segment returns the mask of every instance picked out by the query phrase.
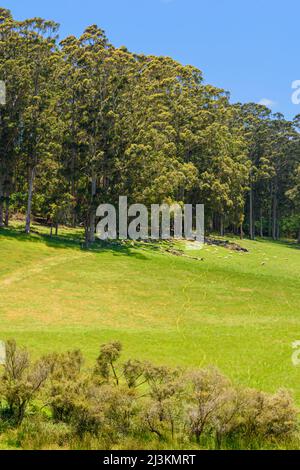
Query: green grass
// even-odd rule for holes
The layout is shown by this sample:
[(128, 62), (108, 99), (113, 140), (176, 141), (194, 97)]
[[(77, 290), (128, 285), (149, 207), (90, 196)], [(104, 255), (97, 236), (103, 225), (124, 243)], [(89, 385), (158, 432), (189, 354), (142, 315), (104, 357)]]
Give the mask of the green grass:
[(300, 404), (300, 369), (292, 365), (292, 342), (300, 338), (300, 246), (286, 242), (277, 243), (264, 240), (253, 242), (245, 241), (241, 244), (250, 250), (249, 254), (230, 251), (224, 248), (206, 247), (200, 251), (186, 252), (191, 256), (203, 256), (204, 262), (160, 252), (153, 247), (132, 246), (101, 248), (89, 251), (81, 250), (78, 241), (79, 231), (62, 230), (59, 239), (34, 234), (29, 238), (16, 229), (0, 230), (0, 339), (14, 338), (21, 344), (29, 348), (35, 356), (52, 351), (81, 348), (89, 362), (97, 356), (100, 343), (116, 338), (124, 343), (124, 358), (133, 357), (151, 360), (158, 363), (191, 367), (214, 364), (238, 383), (268, 391), (274, 391), (281, 387), (291, 388)]

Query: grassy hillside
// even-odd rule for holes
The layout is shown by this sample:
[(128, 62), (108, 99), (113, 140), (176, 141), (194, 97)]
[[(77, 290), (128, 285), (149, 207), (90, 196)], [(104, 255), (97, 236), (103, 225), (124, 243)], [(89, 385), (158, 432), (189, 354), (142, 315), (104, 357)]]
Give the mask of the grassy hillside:
[(81, 250), (78, 241), (78, 232), (65, 230), (58, 240), (36, 234), (28, 238), (16, 229), (0, 231), (0, 339), (14, 338), (37, 355), (54, 350), (81, 348), (90, 360), (96, 356), (101, 342), (117, 338), (124, 343), (126, 356), (148, 359), (158, 363), (187, 366), (216, 365), (237, 382), (271, 392), (283, 386), (293, 389), (300, 403), (300, 370), (291, 363), (292, 342), (300, 338), (300, 251), (298, 245), (261, 240), (255, 242), (245, 241), (241, 244), (249, 249), (249, 253), (241, 253), (207, 245), (203, 250), (187, 252), (191, 257), (200, 256), (203, 262), (162, 252), (151, 246), (100, 247), (90, 251)]

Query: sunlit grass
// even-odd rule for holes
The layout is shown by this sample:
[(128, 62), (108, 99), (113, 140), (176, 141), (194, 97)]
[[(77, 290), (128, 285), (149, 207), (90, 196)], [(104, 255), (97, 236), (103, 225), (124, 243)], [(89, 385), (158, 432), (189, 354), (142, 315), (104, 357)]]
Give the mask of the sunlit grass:
[[(15, 338), (37, 355), (51, 351), (81, 348), (89, 361), (96, 357), (100, 343), (113, 339), (120, 339), (124, 345), (124, 357), (133, 356), (171, 365), (190, 366), (216, 365), (238, 383), (270, 391), (283, 387), (292, 388), (300, 401), (300, 370), (291, 363), (292, 342), (300, 338), (300, 247), (288, 242), (276, 243), (265, 240), (240, 242), (250, 253), (241, 253), (209, 245), (198, 251), (184, 251), (189, 256), (203, 258), (199, 261), (162, 252), (156, 247), (138, 244), (119, 247), (99, 247), (89, 251), (80, 248), (80, 230), (62, 229), (58, 239), (48, 237), (49, 230), (38, 228), (43, 236), (35, 233), (29, 238), (16, 229), (0, 231), (0, 339)], [(183, 244), (178, 247), (185, 250)]]

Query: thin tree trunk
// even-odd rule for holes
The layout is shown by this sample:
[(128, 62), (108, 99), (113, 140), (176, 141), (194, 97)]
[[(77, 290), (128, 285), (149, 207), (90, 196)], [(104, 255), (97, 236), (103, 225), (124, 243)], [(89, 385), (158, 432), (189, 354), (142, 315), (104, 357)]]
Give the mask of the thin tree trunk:
[(298, 238), (297, 242), (300, 244), (300, 227), (298, 233)]
[[(72, 180), (71, 185), (71, 193), (74, 201), (76, 199), (76, 195), (75, 178), (75, 167), (76, 151), (73, 143), (72, 153), (71, 172), (71, 176)], [(72, 206), (72, 225), (74, 229), (76, 226), (76, 211), (75, 207)]]
[(250, 184), (250, 192), (249, 197), (250, 201), (249, 214), (250, 235), (250, 239), (253, 240), (255, 239), (255, 235), (254, 216), (254, 209), (253, 192), (252, 181)]
[(90, 244), (95, 242), (95, 227), (96, 217), (94, 205), (94, 200), (96, 195), (97, 189), (97, 180), (96, 175), (93, 175), (92, 179), (91, 196), (91, 207), (90, 211), (89, 230), (89, 240)]
[(243, 240), (244, 236), (243, 223), (241, 223), (240, 226), (240, 239)]
[(2, 184), (0, 184), (0, 227), (3, 227), (4, 226), (3, 217), (3, 209), (4, 211), (3, 202), (3, 193)]
[(3, 202), (0, 196), (0, 227), (4, 227), (3, 216)]
[(264, 235), (263, 231), (264, 233), (263, 228), (263, 211), (261, 207), (260, 212), (260, 236), (262, 239)]
[(272, 236), (272, 213), (270, 209), (269, 221), (268, 228), (268, 237), (271, 238)]
[(214, 215), (213, 212), (209, 223), (209, 229), (210, 233), (213, 232), (214, 226)]
[(10, 201), (10, 197), (8, 194), (6, 198), (5, 213), (5, 226), (8, 227), (9, 223), (9, 209)]
[(223, 238), (224, 234), (224, 217), (222, 214), (220, 217), (220, 234)]
[(35, 168), (33, 168), (30, 173), (29, 178), (28, 200), (27, 204), (26, 225), (25, 231), (28, 235), (30, 233), (31, 225), (31, 217), (32, 203), (33, 191), (35, 175)]
[(84, 244), (85, 248), (89, 248), (89, 247), (90, 241), (89, 243), (90, 238), (89, 229), (89, 225), (86, 220), (85, 225), (85, 242)]
[(274, 185), (270, 184), (270, 198), (269, 211), (268, 230), (268, 237), (271, 238), (272, 236), (272, 213), (273, 195), (273, 186)]
[(93, 210), (93, 208), (90, 215), (90, 220), (89, 235), (89, 239), (90, 243), (94, 243), (95, 241), (95, 214)]
[(0, 195), (0, 227), (4, 227), (3, 216), (3, 201)]
[(273, 240), (277, 240), (277, 208), (278, 204), (277, 197), (277, 193), (275, 189), (273, 199), (272, 219), (272, 236)]

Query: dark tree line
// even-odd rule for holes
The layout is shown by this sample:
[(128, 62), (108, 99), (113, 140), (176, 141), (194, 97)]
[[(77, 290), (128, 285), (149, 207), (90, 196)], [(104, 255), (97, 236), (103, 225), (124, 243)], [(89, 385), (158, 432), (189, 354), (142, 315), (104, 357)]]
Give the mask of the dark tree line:
[(184, 66), (170, 58), (132, 54), (125, 47), (117, 48), (110, 44), (103, 31), (94, 25), (87, 28), (81, 37), (70, 36), (58, 42), (58, 24), (38, 18), (16, 21), (8, 10), (0, 7), (0, 80), (5, 80), (7, 92), (6, 106), (0, 106), (0, 226), (7, 225), (12, 214), (26, 213), (26, 233), (30, 232), (32, 215), (43, 218), (55, 228), (61, 223), (84, 226), (87, 240), (93, 242), (95, 229), (95, 209), (100, 202), (117, 203), (118, 195), (127, 195), (130, 202), (150, 204), (163, 202), (202, 203), (206, 205), (207, 230), (225, 232), (273, 237), (290, 236), (300, 239), (300, 161), (299, 116), (289, 122), (280, 114), (272, 114), (268, 108), (253, 103), (232, 105), (225, 91), (204, 83), (201, 71), (191, 66)]

